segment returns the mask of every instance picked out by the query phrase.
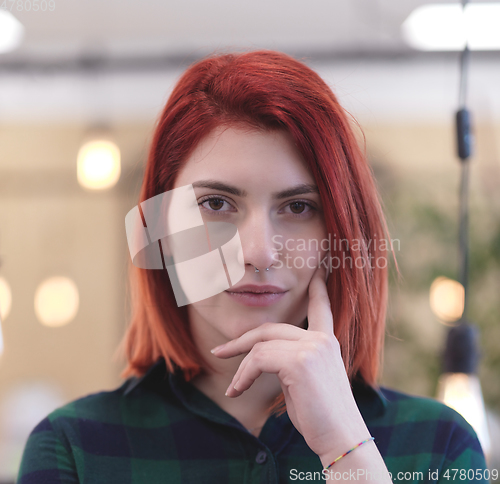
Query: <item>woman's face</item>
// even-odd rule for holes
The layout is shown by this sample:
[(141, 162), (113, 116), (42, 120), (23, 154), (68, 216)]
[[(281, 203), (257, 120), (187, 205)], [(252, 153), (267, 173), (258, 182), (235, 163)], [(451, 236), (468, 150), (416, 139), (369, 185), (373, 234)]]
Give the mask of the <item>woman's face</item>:
[[(245, 269), (244, 276), (226, 291), (187, 306), (190, 323), (195, 339), (214, 346), (235, 338), (266, 322), (282, 322), (304, 327), (308, 301), (308, 285), (319, 262), (326, 253), (324, 249), (326, 233), (319, 194), (314, 179), (289, 135), (283, 131), (268, 132), (239, 127), (220, 127), (202, 140), (183, 166), (177, 177), (174, 188), (192, 184), (204, 222), (229, 222), (237, 226), (242, 246)], [(258, 295), (232, 292), (247, 284), (258, 286), (269, 285), (278, 287), (266, 295)], [(259, 292), (267, 289), (253, 287), (248, 291)]]

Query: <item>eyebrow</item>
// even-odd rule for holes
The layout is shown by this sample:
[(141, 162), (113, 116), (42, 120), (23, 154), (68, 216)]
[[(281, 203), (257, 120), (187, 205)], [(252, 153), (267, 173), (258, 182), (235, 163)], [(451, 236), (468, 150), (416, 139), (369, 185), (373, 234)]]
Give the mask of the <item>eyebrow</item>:
[[(214, 180), (201, 180), (192, 183), (192, 187), (200, 187), (223, 191), (240, 197), (247, 197), (248, 192), (228, 184)], [(319, 194), (319, 188), (314, 184), (299, 184), (297, 185), (272, 194), (273, 198), (278, 199), (282, 199), (298, 195), (313, 193)]]

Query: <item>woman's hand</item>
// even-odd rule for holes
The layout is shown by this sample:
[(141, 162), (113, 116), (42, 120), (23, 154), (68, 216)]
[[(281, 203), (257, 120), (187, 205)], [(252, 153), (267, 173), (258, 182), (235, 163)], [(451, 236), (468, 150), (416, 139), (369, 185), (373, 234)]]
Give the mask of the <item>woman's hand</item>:
[(289, 324), (277, 323), (266, 323), (211, 351), (219, 358), (229, 358), (247, 352), (225, 394), (230, 397), (237, 397), (247, 390), (263, 372), (277, 374), (284, 394), (288, 414), (294, 426), (302, 434), (308, 445), (324, 462), (341, 454), (370, 435), (355, 402), (341, 356), (340, 345), (334, 334), (333, 318), (325, 281), (326, 271), (321, 267), (316, 270), (309, 284), (308, 325), (307, 330)]

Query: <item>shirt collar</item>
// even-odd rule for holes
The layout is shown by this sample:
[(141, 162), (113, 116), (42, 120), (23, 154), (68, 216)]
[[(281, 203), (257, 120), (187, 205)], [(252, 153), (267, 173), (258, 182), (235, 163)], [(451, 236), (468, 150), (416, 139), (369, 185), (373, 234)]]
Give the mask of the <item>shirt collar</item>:
[[(169, 385), (179, 397), (179, 392), (184, 393), (189, 390), (192, 385), (187, 384), (182, 377), (182, 371), (177, 367), (174, 374), (168, 374), (164, 358), (160, 356), (157, 361), (149, 368), (145, 374), (140, 377), (133, 377), (129, 379), (123, 384), (125, 396), (129, 394), (138, 386), (145, 386), (161, 393), (165, 392)], [(361, 413), (365, 421), (379, 417), (383, 415), (387, 406), (387, 400), (379, 386), (372, 386), (365, 383), (359, 375), (356, 375), (351, 383), (354, 398)]]
[(161, 394), (176, 398), (183, 406), (193, 414), (233, 428), (243, 432), (248, 439), (257, 439), (276, 455), (283, 449), (294, 435), (295, 430), (286, 412), (279, 417), (274, 415), (267, 420), (260, 433), (258, 438), (246, 430), (238, 420), (226, 412), (213, 401), (193, 385), (185, 380), (182, 370), (176, 366), (173, 373), (167, 372), (165, 361), (161, 356), (154, 365), (141, 377), (128, 380), (123, 384), (124, 390), (124, 395), (128, 395), (139, 387), (147, 388)]

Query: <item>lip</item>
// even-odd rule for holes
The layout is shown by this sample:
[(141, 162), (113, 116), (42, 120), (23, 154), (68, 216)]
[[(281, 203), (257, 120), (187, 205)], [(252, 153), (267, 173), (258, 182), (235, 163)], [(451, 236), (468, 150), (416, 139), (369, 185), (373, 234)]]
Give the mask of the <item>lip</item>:
[(232, 287), (226, 291), (239, 293), (243, 292), (262, 293), (266, 292), (267, 293), (283, 293), (288, 291), (278, 286), (270, 285), (263, 285), (247, 284), (245, 285)]
[(244, 285), (242, 286), (233, 288), (225, 291), (233, 300), (247, 306), (256, 306), (260, 307), (267, 306), (274, 304), (284, 297), (287, 291), (277, 286), (269, 285)]

